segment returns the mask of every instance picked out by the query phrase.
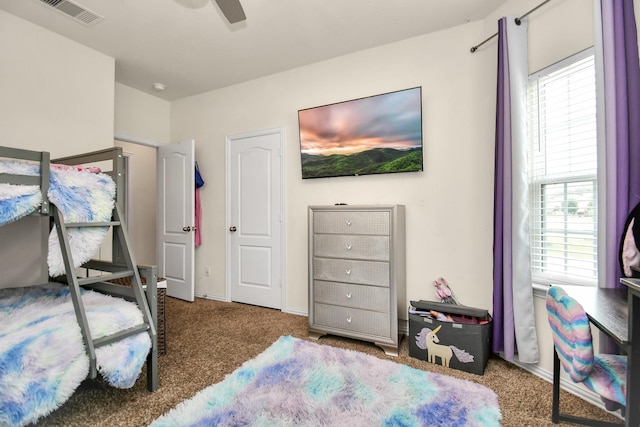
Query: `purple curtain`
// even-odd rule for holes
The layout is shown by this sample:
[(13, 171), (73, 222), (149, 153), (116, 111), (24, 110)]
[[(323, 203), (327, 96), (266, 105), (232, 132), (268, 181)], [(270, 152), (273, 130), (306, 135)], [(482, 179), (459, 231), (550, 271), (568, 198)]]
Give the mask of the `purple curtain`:
[[(497, 353), (505, 351), (505, 337), (503, 331), (506, 329), (513, 330), (513, 309), (510, 286), (503, 286), (504, 280), (504, 266), (505, 262), (504, 253), (503, 225), (505, 220), (505, 215), (503, 210), (505, 187), (509, 185), (509, 180), (505, 180), (505, 173), (508, 177), (511, 173), (503, 167), (505, 155), (505, 136), (510, 135), (510, 115), (504, 113), (510, 111), (510, 104), (508, 70), (508, 57), (505, 22), (504, 18), (498, 22), (498, 78), (496, 112), (495, 171), (494, 186), (494, 213), (493, 278), (494, 282), (493, 299), (493, 324), (492, 351)], [(513, 353), (513, 340), (507, 340), (507, 345)], [(508, 214), (506, 220), (510, 220)]]
[(604, 283), (604, 287), (621, 287), (619, 280), (622, 275), (618, 257), (620, 241), (627, 216), (640, 199), (640, 72), (636, 25), (633, 0), (601, 0), (602, 26), (602, 43), (604, 76), (606, 176), (606, 233), (607, 237), (606, 250), (606, 277)]
[(533, 304), (529, 242), (526, 116), (527, 52), (527, 21), (516, 24), (514, 17), (500, 19), (498, 26), (498, 80), (496, 110), (495, 170), (494, 193), (494, 257), (493, 330), (492, 351), (503, 353), (506, 360), (513, 360), (516, 354), (520, 362), (535, 364), (538, 360), (537, 337)]

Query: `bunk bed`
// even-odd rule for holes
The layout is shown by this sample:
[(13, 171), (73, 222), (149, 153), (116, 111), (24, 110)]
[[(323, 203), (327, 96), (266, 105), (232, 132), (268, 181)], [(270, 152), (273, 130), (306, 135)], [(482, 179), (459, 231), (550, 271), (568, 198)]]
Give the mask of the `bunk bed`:
[[(146, 361), (147, 390), (154, 391), (158, 388), (157, 272), (154, 266), (137, 266), (123, 218), (123, 155), (120, 147), (52, 160), (49, 153), (0, 146), (0, 225), (9, 228), (23, 221), (28, 222), (22, 231), (0, 234), (0, 358), (0, 425), (26, 425), (51, 412), (72, 395), (75, 389), (63, 389), (60, 384), (61, 378), (79, 377), (77, 384), (85, 378), (96, 379), (99, 373), (112, 387), (131, 388)], [(105, 240), (111, 244), (110, 260), (92, 259)], [(22, 248), (23, 237), (37, 236), (36, 250)], [(81, 351), (70, 354), (76, 340)], [(108, 172), (102, 172), (93, 165), (105, 165)], [(34, 352), (42, 352), (41, 360), (35, 360)], [(21, 270), (17, 265), (24, 260), (27, 266)], [(11, 277), (11, 271), (18, 272), (18, 277)], [(53, 361), (56, 357), (61, 360), (60, 365)], [(129, 285), (121, 285), (123, 278)]]

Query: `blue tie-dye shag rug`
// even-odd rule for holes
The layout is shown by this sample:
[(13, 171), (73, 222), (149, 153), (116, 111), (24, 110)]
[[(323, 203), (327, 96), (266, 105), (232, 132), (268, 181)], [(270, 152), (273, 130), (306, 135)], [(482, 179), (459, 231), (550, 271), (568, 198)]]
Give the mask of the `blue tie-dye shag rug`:
[(182, 403), (152, 423), (152, 427), (175, 426), (396, 426), (500, 426), (501, 415), (496, 394), (491, 390), (479, 384), (439, 374), (423, 371), (366, 354), (313, 343), (287, 336), (282, 337), (254, 359), (247, 362), (221, 382), (199, 392), (195, 397)]

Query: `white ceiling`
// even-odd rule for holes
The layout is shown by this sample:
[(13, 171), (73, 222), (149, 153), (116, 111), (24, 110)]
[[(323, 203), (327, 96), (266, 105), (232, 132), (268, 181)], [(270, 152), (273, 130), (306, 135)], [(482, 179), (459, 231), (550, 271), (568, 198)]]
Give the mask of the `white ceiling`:
[[(485, 18), (507, 0), (241, 0), (247, 17), (247, 21), (230, 25), (212, 0), (71, 0), (77, 4), (103, 17), (102, 21), (90, 26), (80, 23), (37, 0), (0, 0), (1, 9), (115, 58), (116, 62), (116, 81), (167, 100), (173, 100), (223, 87), (346, 54)], [(154, 82), (166, 84), (166, 90), (159, 92), (153, 90)]]

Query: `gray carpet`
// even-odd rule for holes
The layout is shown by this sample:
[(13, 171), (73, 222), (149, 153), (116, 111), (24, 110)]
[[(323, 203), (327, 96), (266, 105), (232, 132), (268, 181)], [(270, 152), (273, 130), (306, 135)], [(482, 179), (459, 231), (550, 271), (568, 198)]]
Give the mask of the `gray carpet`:
[[(283, 334), (307, 339), (307, 318), (274, 310), (240, 304), (197, 299), (193, 304), (167, 297), (166, 302), (167, 355), (160, 357), (160, 387), (156, 393), (146, 391), (146, 376), (144, 372), (134, 387), (128, 390), (113, 389), (100, 380), (85, 381), (65, 405), (38, 423), (43, 426), (144, 426), (182, 401), (191, 397), (203, 388), (220, 381), (244, 362), (258, 355)], [(408, 355), (407, 336), (402, 341), (399, 357), (389, 357), (373, 344), (325, 335), (317, 343), (360, 351), (417, 368), (449, 375), (477, 382), (494, 390), (498, 396), (505, 426), (553, 426), (550, 421), (552, 389), (551, 384), (497, 357), (492, 357), (483, 376), (446, 368), (413, 358)], [(577, 415), (594, 417), (614, 422), (618, 419), (566, 392), (561, 393), (562, 410)]]

